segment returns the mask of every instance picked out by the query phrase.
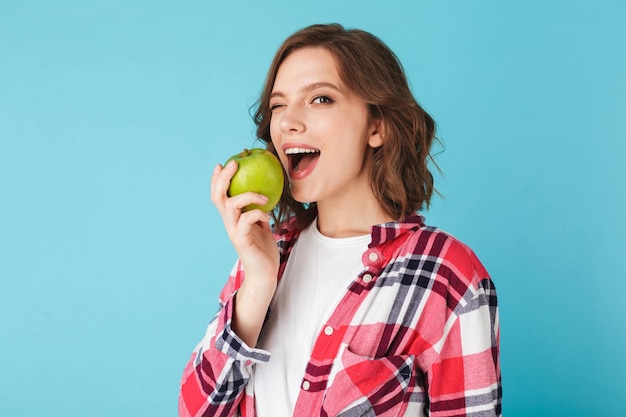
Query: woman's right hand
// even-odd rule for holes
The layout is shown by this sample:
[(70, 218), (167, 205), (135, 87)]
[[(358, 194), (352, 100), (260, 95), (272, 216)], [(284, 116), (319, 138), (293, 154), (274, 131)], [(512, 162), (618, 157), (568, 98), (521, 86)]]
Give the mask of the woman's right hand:
[(227, 193), (231, 180), (237, 169), (236, 161), (231, 161), (224, 167), (217, 165), (214, 170), (211, 183), (211, 199), (221, 216), (228, 235), (238, 255), (245, 273), (245, 278), (236, 296), (233, 329), (249, 347), (255, 347), (273, 295), (276, 290), (280, 256), (274, 237), (271, 232), (269, 215), (258, 209), (242, 213), (242, 209), (250, 204), (264, 204), (268, 201), (266, 197), (250, 191), (230, 198)]

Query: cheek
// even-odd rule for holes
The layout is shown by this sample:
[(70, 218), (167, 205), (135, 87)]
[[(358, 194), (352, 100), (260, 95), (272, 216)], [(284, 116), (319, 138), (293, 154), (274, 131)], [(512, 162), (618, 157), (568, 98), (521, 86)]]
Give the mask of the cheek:
[(278, 140), (280, 131), (277, 120), (276, 118), (272, 117), (270, 121), (269, 130), (271, 139), (275, 146), (277, 145)]
[(281, 163), (287, 170), (287, 160), (286, 156), (283, 152), (281, 146), (279, 138), (280, 138), (280, 130), (275, 127), (273, 123), (270, 123), (270, 135), (272, 143), (275, 149)]
[(272, 130), (270, 130), (270, 137), (272, 140), (272, 145), (274, 145), (274, 149), (276, 149), (276, 153), (277, 151), (280, 156), (281, 151), (280, 142), (278, 139), (280, 137)]

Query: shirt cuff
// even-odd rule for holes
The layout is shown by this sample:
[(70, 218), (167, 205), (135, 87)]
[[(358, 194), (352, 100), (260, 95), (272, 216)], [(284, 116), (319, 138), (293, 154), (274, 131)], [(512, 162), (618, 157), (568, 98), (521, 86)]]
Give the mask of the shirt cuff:
[(233, 306), (234, 294), (226, 303), (222, 312), (222, 318), (224, 325), (223, 330), (216, 335), (215, 344), (216, 349), (234, 359), (244, 362), (248, 365), (259, 362), (268, 362), (270, 358), (271, 354), (267, 351), (261, 349), (249, 347), (233, 330), (231, 326), (233, 311)]

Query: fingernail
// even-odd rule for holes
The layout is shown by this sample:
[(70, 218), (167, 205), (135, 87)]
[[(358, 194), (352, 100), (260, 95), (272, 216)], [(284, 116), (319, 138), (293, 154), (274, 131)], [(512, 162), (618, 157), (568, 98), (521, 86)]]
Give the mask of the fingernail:
[(225, 168), (229, 168), (234, 166), (236, 162), (234, 160), (230, 160), (226, 166)]
[(259, 194), (259, 195), (264, 201), (268, 201), (269, 200), (268, 197), (264, 196), (266, 195)]

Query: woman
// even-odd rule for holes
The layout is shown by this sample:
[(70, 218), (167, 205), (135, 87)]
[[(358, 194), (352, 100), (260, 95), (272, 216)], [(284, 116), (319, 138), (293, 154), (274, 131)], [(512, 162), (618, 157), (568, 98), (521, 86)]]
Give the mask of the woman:
[(276, 210), (270, 216), (258, 210), (242, 212), (243, 206), (265, 203), (265, 196), (250, 193), (227, 197), (229, 182), (237, 168), (235, 163), (216, 167), (212, 180), (212, 197), (239, 258), (220, 297), (220, 309), (183, 373), (179, 406), (180, 416), (405, 416), (501, 416), (501, 390), (499, 360), (499, 326), (495, 286), (471, 249), (445, 232), (425, 225), (417, 211), (429, 205), (434, 182), (427, 166), (435, 130), (434, 120), (416, 103), (398, 59), (379, 39), (361, 30), (346, 30), (338, 25), (314, 25), (296, 32), (283, 43), (272, 62), (255, 116), (258, 137), (280, 158), (286, 173), (286, 189)]

